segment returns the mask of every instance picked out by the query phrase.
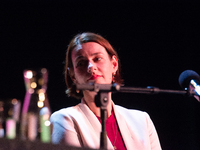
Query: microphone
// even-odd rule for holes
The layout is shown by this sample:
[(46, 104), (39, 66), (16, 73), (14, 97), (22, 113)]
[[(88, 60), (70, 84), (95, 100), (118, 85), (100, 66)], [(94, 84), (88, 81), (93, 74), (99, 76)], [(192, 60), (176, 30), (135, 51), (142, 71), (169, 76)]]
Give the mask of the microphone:
[(183, 88), (187, 90), (189, 90), (189, 92), (193, 92), (194, 93), (194, 97), (200, 102), (200, 78), (199, 74), (192, 70), (186, 70), (182, 72), (179, 77), (179, 85)]

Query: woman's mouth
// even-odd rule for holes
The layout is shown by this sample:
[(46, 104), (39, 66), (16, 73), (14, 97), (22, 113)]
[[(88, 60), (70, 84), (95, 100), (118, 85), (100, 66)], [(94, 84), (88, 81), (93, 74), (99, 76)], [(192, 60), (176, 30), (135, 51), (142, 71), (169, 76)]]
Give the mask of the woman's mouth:
[(98, 78), (102, 76), (98, 75), (92, 75), (88, 80), (88, 81), (92, 80), (96, 80)]

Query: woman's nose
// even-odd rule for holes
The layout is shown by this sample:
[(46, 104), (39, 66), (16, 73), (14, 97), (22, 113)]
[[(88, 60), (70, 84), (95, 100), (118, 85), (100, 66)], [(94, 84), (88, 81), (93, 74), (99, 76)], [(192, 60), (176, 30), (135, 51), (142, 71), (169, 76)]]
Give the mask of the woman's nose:
[(88, 70), (87, 68), (88, 73), (92, 73), (94, 68), (93, 64), (89, 61), (88, 64)]

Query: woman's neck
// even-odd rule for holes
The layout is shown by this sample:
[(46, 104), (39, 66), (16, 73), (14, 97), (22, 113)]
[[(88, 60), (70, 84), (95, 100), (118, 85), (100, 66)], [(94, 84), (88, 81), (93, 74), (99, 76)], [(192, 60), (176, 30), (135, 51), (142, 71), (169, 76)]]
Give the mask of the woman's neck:
[[(96, 93), (94, 92), (84, 92), (84, 95), (83, 100), (94, 114), (99, 117), (100, 117), (100, 107), (97, 107), (95, 103), (95, 97)], [(112, 92), (108, 93), (108, 99), (107, 112), (107, 116), (108, 118), (111, 114), (112, 108), (111, 93)]]

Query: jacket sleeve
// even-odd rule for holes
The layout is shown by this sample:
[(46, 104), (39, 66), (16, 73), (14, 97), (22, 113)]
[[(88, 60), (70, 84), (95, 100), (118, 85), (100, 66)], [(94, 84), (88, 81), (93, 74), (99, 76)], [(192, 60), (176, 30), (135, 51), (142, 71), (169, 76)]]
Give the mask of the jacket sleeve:
[(81, 147), (80, 136), (77, 132), (76, 127), (74, 123), (72, 118), (69, 117), (71, 116), (65, 116), (61, 113), (59, 112), (53, 113), (50, 119), (51, 122), (53, 127), (52, 130), (52, 143), (56, 144), (63, 143), (70, 146)]
[(161, 150), (161, 147), (160, 142), (158, 137), (157, 132), (153, 123), (149, 115), (145, 112), (144, 112), (146, 115), (148, 129), (149, 135), (150, 140), (151, 150)]

